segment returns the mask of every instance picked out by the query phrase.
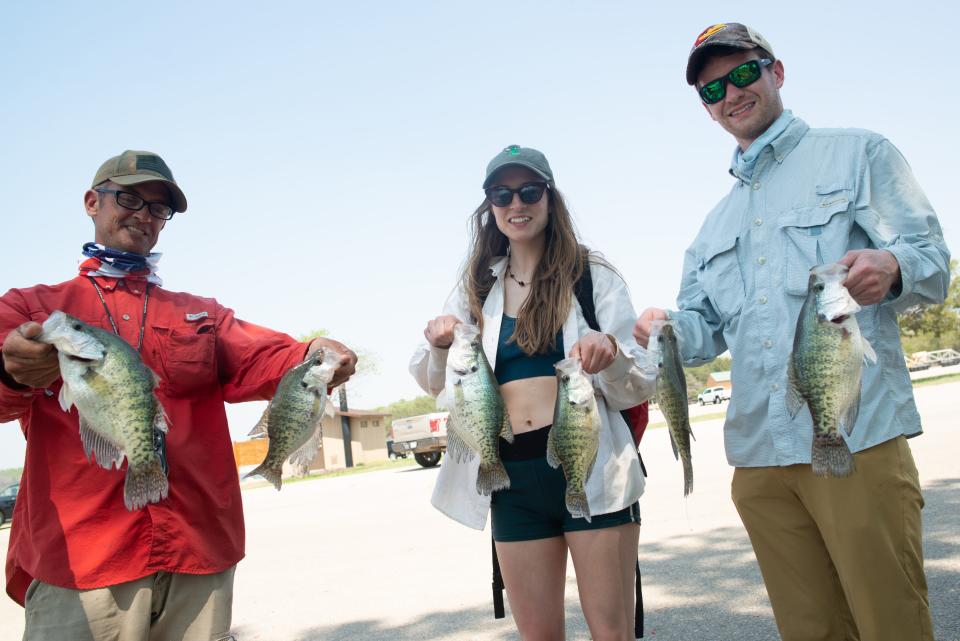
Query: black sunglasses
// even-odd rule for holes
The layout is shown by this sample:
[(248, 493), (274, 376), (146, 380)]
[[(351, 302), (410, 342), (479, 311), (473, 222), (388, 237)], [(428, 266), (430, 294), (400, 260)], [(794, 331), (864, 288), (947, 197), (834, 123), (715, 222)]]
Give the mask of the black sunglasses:
[(512, 189), (502, 185), (494, 186), (486, 189), (485, 194), (491, 203), (499, 207), (504, 207), (509, 205), (513, 200), (513, 196), (515, 193), (519, 195), (521, 202), (528, 204), (534, 204), (540, 201), (548, 187), (547, 183), (543, 182), (527, 182), (516, 189)]
[(133, 193), (103, 188), (95, 188), (94, 191), (103, 194), (114, 194), (118, 205), (132, 211), (139, 211), (146, 206), (148, 212), (152, 217), (164, 220), (168, 220), (172, 219), (174, 212), (173, 208), (166, 203), (156, 201), (150, 202)]
[(699, 90), (699, 94), (704, 104), (715, 104), (724, 98), (726, 94), (726, 85), (728, 81), (738, 88), (743, 88), (757, 81), (762, 73), (762, 68), (773, 63), (771, 59), (749, 60), (736, 67), (724, 76), (711, 81), (703, 85)]

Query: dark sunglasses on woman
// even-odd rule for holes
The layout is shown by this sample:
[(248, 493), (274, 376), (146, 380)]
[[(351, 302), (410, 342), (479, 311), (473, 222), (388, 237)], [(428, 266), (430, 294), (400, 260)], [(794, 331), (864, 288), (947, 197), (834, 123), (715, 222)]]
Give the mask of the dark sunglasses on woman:
[(724, 76), (704, 84), (699, 90), (699, 94), (704, 104), (715, 104), (724, 98), (726, 94), (726, 85), (728, 81), (738, 88), (743, 88), (757, 81), (761, 76), (763, 67), (773, 63), (771, 59), (749, 60), (736, 67)]
[(485, 194), (491, 203), (499, 207), (504, 207), (509, 205), (512, 201), (515, 193), (519, 195), (521, 202), (528, 204), (534, 204), (540, 201), (544, 193), (548, 186), (546, 182), (527, 182), (516, 189), (512, 189), (502, 185), (494, 186), (486, 189)]

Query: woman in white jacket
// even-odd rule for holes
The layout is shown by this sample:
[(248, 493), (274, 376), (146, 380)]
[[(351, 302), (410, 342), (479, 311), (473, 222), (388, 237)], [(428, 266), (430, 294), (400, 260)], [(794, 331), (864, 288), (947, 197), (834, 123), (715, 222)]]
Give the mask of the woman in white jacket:
[[(489, 162), (483, 187), (486, 197), (472, 217), (474, 236), (468, 263), (459, 285), (439, 316), (429, 322), (409, 368), (421, 386), (434, 397), (444, 389), (446, 357), (456, 323), (469, 322), (481, 326), (483, 349), (496, 374), (515, 437), (513, 445), (500, 440), (500, 452), (512, 486), (485, 497), (475, 490), (479, 458), (459, 463), (449, 456), (444, 460), (431, 501), (452, 519), (483, 530), (488, 510), (492, 513), (493, 534), (512, 614), (524, 641), (564, 639), (564, 596), (567, 550), (573, 558), (582, 608), (595, 641), (626, 641), (633, 638), (634, 571), (639, 535), (638, 499), (645, 484), (631, 433), (619, 412), (647, 400), (655, 390), (654, 376), (637, 364), (645, 356), (631, 335), (635, 314), (624, 281), (607, 263), (578, 244), (573, 225), (546, 158), (535, 149), (509, 146)], [(579, 357), (597, 391), (602, 423), (597, 460), (585, 486), (592, 520), (571, 517), (564, 504), (565, 482), (562, 471), (546, 464), (546, 441), (553, 418), (557, 387), (553, 364), (567, 356)], [(603, 333), (589, 329), (573, 291), (583, 270), (589, 270), (597, 321)]]

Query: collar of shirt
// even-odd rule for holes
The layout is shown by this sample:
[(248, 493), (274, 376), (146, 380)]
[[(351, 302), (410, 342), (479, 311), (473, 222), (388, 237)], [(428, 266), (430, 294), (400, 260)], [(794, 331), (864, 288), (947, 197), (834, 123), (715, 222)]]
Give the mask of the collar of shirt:
[(802, 120), (793, 115), (791, 110), (784, 110), (780, 117), (750, 145), (746, 151), (741, 150), (739, 146), (735, 148), (729, 173), (743, 182), (749, 182), (761, 152), (769, 145), (773, 148), (775, 156), (779, 162), (798, 144), (803, 134), (809, 128)]
[(89, 257), (82, 255), (79, 261), (79, 270), (82, 276), (100, 276), (113, 281), (110, 289), (114, 288), (118, 279), (143, 280), (158, 286), (162, 286), (162, 280), (158, 274), (158, 263), (163, 253), (158, 252), (147, 255), (147, 261), (148, 273), (134, 272), (128, 272), (117, 268), (94, 257)]

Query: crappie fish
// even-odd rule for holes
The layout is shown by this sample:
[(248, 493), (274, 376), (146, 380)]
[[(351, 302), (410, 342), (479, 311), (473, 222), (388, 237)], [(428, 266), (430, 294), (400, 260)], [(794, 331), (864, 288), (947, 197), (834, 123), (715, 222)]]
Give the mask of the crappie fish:
[(565, 501), (567, 509), (573, 517), (592, 520), (587, 500), (585, 485), (593, 469), (599, 449), (601, 422), (594, 389), (589, 376), (583, 371), (580, 358), (567, 358), (555, 364), (558, 388), (553, 423), (548, 435), (546, 457), (548, 464), (554, 468), (561, 467), (567, 482)]
[(862, 365), (864, 358), (876, 363), (876, 354), (868, 342), (861, 336), (855, 313), (860, 309), (843, 284), (849, 268), (840, 264), (817, 265), (810, 270), (807, 294), (798, 319), (792, 352), (787, 370), (786, 408), (793, 418), (805, 403), (809, 406), (813, 421), (814, 435), (812, 451), (812, 468), (815, 475), (845, 477), (854, 471), (852, 454), (840, 433), (840, 427), (849, 435), (856, 424), (860, 401)]
[(656, 323), (660, 331), (654, 330), (651, 340), (655, 341), (658, 367), (657, 382), (657, 391), (658, 403), (667, 423), (674, 456), (682, 461), (684, 480), (684, 496), (688, 496), (693, 490), (693, 477), (691, 443), (693, 435), (689, 419), (688, 401), (686, 381), (676, 335), (672, 323), (660, 321)]
[(256, 427), (265, 429), (269, 439), (268, 452), (263, 462), (256, 468), (244, 476), (244, 479), (259, 475), (271, 482), (278, 491), (282, 488), (282, 464), (287, 459), (304, 474), (320, 448), (321, 426), (327, 399), (327, 388), (338, 366), (339, 356), (335, 350), (320, 348), (312, 353), (306, 360), (287, 371), (282, 378), (273, 397)]
[(479, 494), (488, 495), (495, 491), (510, 488), (510, 479), (500, 458), (498, 438), (502, 437), (511, 444), (514, 438), (504, 402), (500, 394), (498, 383), (482, 349), (480, 329), (476, 326), (460, 323), (454, 328), (454, 339), (447, 356), (447, 395), (450, 413), (447, 427), (448, 449), (458, 461), (471, 460), (479, 454), (480, 464), (476, 487)]
[(154, 429), (167, 432), (167, 425), (163, 409), (154, 392), (158, 380), (155, 374), (144, 364), (138, 352), (121, 338), (110, 332), (89, 325), (61, 311), (54, 311), (43, 324), (41, 333), (36, 340), (56, 346), (62, 381), (59, 402), (65, 412), (75, 405), (79, 415), (79, 432), (88, 461), (94, 453), (97, 464), (106, 469), (120, 468), (125, 457), (128, 462), (124, 486), (124, 504), (131, 511), (167, 498), (168, 482), (159, 456), (154, 447)]

